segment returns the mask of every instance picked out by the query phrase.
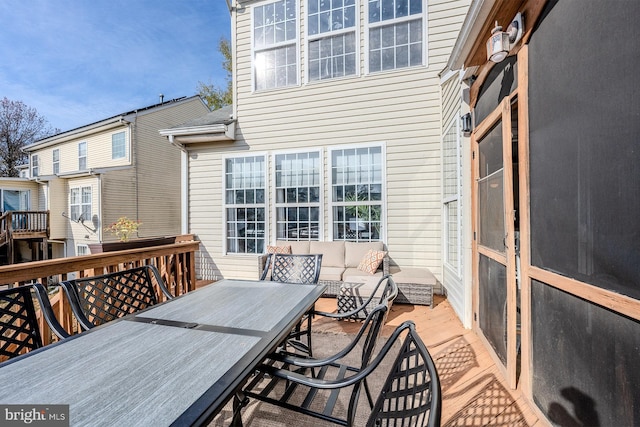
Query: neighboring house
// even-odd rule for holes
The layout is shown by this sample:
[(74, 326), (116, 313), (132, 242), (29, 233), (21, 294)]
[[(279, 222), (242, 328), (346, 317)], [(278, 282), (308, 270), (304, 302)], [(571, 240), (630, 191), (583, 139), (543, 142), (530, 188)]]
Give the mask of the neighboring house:
[(201, 255), (197, 265), (201, 278), (257, 278), (257, 256), (277, 240), (323, 240), (384, 241), (393, 265), (428, 268), (442, 280), (442, 225), (440, 73), (445, 66), (468, 7), (468, 1), (371, 1), (280, 0), (276, 1), (233, 1), (231, 10), (233, 58), (234, 106), (231, 114), (203, 125), (201, 139), (193, 123), (184, 125), (191, 135), (181, 135), (181, 127), (162, 131), (184, 150), (185, 179), (188, 184), (188, 229), (201, 240)]
[(172, 235), (180, 233), (180, 153), (166, 144), (166, 139), (158, 135), (158, 130), (206, 114), (209, 110), (198, 95), (167, 101), (121, 114), (40, 140), (24, 148), (29, 157), (28, 179), (37, 184), (37, 202), (30, 209), (50, 212), (50, 240), (51, 256), (55, 258), (89, 253), (88, 245), (117, 239), (102, 230), (123, 215), (143, 222), (137, 233), (139, 237)]
[[(460, 278), (445, 270), (444, 283), (450, 300), (467, 325), (472, 326), (495, 358), (511, 387), (519, 387), (541, 417), (553, 425), (640, 426), (640, 261), (640, 195), (639, 104), (640, 86), (631, 70), (640, 66), (640, 50), (634, 41), (640, 38), (636, 17), (640, 15), (640, 2), (474, 0), (443, 75), (444, 171), (462, 168), (463, 245), (468, 248)], [(492, 49), (495, 60), (487, 59), (487, 43), (497, 22), (505, 32), (520, 12), (523, 17), (522, 38), (507, 42), (505, 49)], [(467, 122), (471, 136), (460, 145), (446, 142), (448, 132), (470, 110), (473, 118)]]

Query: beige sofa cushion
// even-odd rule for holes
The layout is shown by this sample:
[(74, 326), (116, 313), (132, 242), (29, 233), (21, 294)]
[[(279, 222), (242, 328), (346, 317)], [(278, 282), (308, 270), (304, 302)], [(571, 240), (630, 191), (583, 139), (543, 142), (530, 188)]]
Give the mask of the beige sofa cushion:
[(309, 253), (314, 254), (323, 254), (322, 263), (322, 271), (326, 267), (341, 267), (343, 270), (345, 266), (345, 248), (344, 241), (325, 242), (315, 241), (310, 241)]
[(309, 241), (282, 241), (278, 240), (275, 245), (282, 246), (291, 246), (291, 253), (296, 254), (309, 254)]
[(368, 273), (360, 270), (356, 267), (348, 267), (344, 270), (343, 277), (343, 281), (346, 282), (361, 283), (361, 282), (370, 280), (370, 278), (375, 277), (377, 282), (383, 274), (381, 270), (377, 271), (374, 275)]
[[(341, 281), (342, 279), (343, 273), (345, 269), (342, 267), (337, 267), (325, 266), (323, 261), (320, 273), (319, 280), (330, 281)], [(323, 258), (324, 261), (324, 255)]]
[(416, 284), (437, 286), (437, 279), (429, 269), (425, 268), (401, 267), (403, 268), (393, 267), (389, 270), (394, 280), (397, 284), (402, 283), (411, 283)]
[(358, 266), (369, 250), (382, 251), (384, 250), (382, 242), (350, 242), (346, 241), (345, 244), (345, 266), (348, 267), (358, 267)]

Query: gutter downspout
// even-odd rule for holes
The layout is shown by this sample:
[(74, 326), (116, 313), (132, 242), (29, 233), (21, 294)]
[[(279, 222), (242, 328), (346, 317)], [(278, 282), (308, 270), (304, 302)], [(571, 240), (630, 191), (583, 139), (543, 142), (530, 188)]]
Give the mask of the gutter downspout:
[(168, 135), (168, 139), (170, 144), (178, 148), (181, 152), (181, 234), (188, 234), (189, 232), (188, 204), (189, 200), (188, 193), (188, 152), (184, 145), (177, 143), (174, 139), (174, 135)]

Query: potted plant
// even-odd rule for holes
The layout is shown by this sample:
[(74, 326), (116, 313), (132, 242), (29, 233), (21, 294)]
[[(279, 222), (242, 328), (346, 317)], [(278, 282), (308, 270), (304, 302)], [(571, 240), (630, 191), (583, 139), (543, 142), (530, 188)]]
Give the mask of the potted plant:
[(131, 240), (132, 236), (137, 233), (138, 229), (143, 223), (138, 220), (134, 220), (124, 216), (103, 229), (104, 231), (112, 234), (117, 237), (119, 241), (96, 243), (92, 243), (88, 244), (90, 250), (92, 254), (139, 248), (149, 246), (155, 246), (175, 243), (175, 236), (160, 237), (138, 238)]
[(125, 216), (121, 217), (115, 222), (111, 224), (103, 230), (113, 234), (121, 240), (119, 241), (125, 242), (129, 241), (130, 236), (134, 233), (136, 233), (139, 227), (143, 223), (138, 220), (132, 220)]

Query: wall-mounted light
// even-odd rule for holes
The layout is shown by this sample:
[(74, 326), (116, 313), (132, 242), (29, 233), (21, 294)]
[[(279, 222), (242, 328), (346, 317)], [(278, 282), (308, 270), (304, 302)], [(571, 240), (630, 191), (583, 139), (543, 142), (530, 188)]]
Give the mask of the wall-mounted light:
[(472, 131), (472, 118), (470, 113), (467, 113), (460, 117), (461, 121), (461, 129), (465, 137), (471, 136), (470, 135)]
[(513, 46), (522, 38), (523, 30), (523, 19), (521, 13), (517, 13), (513, 20), (509, 25), (506, 31), (502, 32), (502, 28), (496, 20), (495, 26), (490, 37), (487, 42), (487, 56), (490, 61), (498, 63), (504, 60)]

